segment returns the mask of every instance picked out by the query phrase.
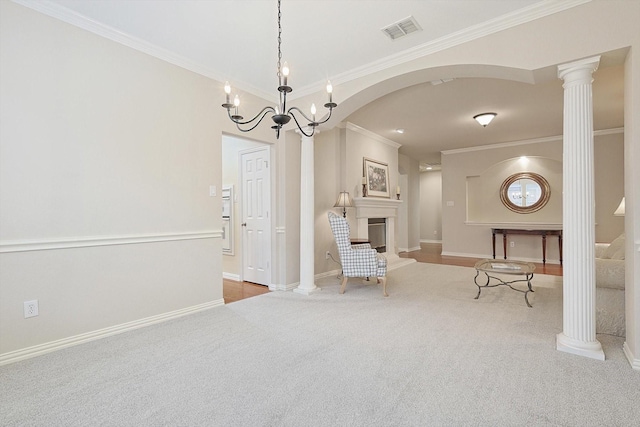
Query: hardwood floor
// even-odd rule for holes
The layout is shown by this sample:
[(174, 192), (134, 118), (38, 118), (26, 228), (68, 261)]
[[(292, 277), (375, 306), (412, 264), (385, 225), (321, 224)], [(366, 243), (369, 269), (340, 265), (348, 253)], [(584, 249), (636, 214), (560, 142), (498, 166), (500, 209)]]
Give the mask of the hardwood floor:
[(239, 282), (223, 278), (223, 297), (226, 305), (227, 304), (240, 300), (270, 292), (267, 286), (260, 285), (248, 282)]
[[(477, 258), (470, 258), (447, 256), (441, 255), (442, 249), (442, 245), (438, 243), (422, 243), (420, 250), (409, 252), (400, 253), (399, 256), (405, 258), (413, 258), (420, 262), (473, 267), (478, 260)], [(270, 292), (268, 287), (248, 282), (240, 282), (227, 279), (223, 279), (223, 297), (226, 304), (228, 304), (236, 301)], [(537, 266), (535, 273), (562, 276), (562, 266), (557, 264), (551, 264), (533, 263)]]
[[(405, 258), (412, 258), (420, 262), (453, 265), (471, 267), (480, 259), (474, 258), (469, 258), (449, 256), (445, 256), (441, 255), (442, 247), (441, 243), (421, 243), (421, 249), (416, 251), (406, 252), (400, 253), (399, 256)], [(562, 266), (558, 264), (545, 264), (541, 263), (534, 263), (536, 267), (535, 273), (562, 276)]]

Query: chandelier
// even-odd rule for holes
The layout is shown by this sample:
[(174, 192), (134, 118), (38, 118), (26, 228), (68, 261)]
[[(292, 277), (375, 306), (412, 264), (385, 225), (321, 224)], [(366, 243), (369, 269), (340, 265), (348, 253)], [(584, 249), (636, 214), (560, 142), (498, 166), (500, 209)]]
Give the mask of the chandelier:
[[(294, 90), (288, 84), (289, 68), (287, 62), (281, 63), (282, 58), (281, 45), (281, 35), (282, 31), (281, 22), (281, 0), (278, 0), (278, 36), (277, 43), (278, 49), (277, 74), (279, 85), (277, 89), (279, 93), (279, 102), (276, 107), (266, 106), (257, 114), (252, 118), (246, 121), (239, 113), (239, 109), (240, 101), (238, 95), (235, 95), (233, 103), (230, 103), (231, 87), (228, 81), (224, 85), (225, 97), (225, 103), (221, 106), (227, 110), (229, 118), (236, 124), (238, 129), (243, 132), (248, 132), (256, 128), (261, 122), (267, 114), (272, 113), (271, 117), (274, 123), (272, 127), (276, 132), (276, 137), (279, 138), (280, 130), (283, 126), (290, 122), (292, 118), (302, 134), (308, 137), (313, 136), (316, 127), (321, 124), (325, 123), (330, 119), (332, 111), (338, 105), (332, 101), (332, 84), (327, 80), (326, 90), (328, 95), (328, 102), (323, 105), (329, 110), (325, 118), (316, 121), (316, 109), (315, 104), (310, 105), (311, 118), (307, 116), (304, 112), (295, 106), (287, 108), (287, 94)], [(301, 125), (300, 121), (303, 117), (307, 123)], [(311, 132), (307, 133), (303, 128), (311, 128)], [(298, 113), (302, 118), (296, 117)]]

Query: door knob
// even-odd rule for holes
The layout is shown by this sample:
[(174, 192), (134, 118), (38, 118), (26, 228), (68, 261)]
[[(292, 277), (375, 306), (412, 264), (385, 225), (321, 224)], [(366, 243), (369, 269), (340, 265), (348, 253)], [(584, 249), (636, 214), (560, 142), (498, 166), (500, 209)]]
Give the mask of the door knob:
[(246, 221), (245, 223), (242, 223), (241, 226), (246, 227), (247, 225)]

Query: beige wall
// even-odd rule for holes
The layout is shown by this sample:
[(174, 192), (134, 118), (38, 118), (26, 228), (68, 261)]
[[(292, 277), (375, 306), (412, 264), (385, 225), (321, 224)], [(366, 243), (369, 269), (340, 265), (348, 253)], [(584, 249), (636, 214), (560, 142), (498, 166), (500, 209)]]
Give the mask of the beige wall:
[[(319, 274), (340, 269), (340, 265), (330, 259), (325, 259), (325, 251), (330, 250), (335, 261), (339, 261), (337, 250), (328, 221), (327, 212), (332, 211), (341, 215), (342, 210), (333, 207), (337, 199), (339, 192), (347, 190), (353, 198), (353, 189), (347, 188), (342, 178), (342, 166), (346, 160), (342, 157), (343, 150), (342, 137), (343, 133), (341, 129), (332, 129), (334, 130), (319, 133), (314, 137), (315, 187), (315, 255), (314, 264), (315, 274)], [(352, 208), (347, 208), (347, 218), (352, 219), (355, 213)]]
[[(473, 150), (456, 150), (444, 153), (442, 164), (443, 253), (451, 255), (485, 257), (490, 257), (492, 253), (491, 240), (491, 227), (503, 227), (558, 226), (562, 224), (562, 140)], [(610, 242), (623, 231), (623, 225), (619, 218), (612, 215), (622, 196), (624, 183), (623, 134), (619, 133), (595, 136), (596, 211), (596, 241)], [(504, 207), (500, 201), (499, 189), (503, 181), (511, 174), (524, 171), (537, 173), (545, 177), (551, 186), (551, 197), (547, 206), (537, 212), (529, 214), (517, 214)], [(508, 248), (509, 257), (537, 261), (542, 259), (540, 237), (515, 235), (508, 238), (515, 243), (515, 248)], [(547, 239), (547, 259), (551, 262), (559, 262), (558, 241), (554, 239)], [(502, 256), (502, 245), (497, 243), (496, 256)], [(528, 156), (524, 163), (520, 156)], [(452, 207), (446, 202), (454, 202)]]
[(420, 173), (420, 241), (429, 242), (440, 242), (442, 239), (442, 173), (439, 171), (429, 171)]
[[(222, 304), (220, 219), (221, 205), (221, 141), (223, 132), (238, 132), (225, 120), (226, 112), (211, 100), (222, 97), (220, 83), (16, 4), (0, 1), (0, 256), (0, 363), (23, 354), (99, 336), (196, 310)], [(40, 316), (24, 319), (22, 302), (38, 299)], [(256, 137), (273, 140), (272, 131), (258, 131)], [(217, 196), (209, 196), (210, 186), (216, 186)], [(247, 104), (256, 103), (256, 98), (246, 95)]]
[(421, 216), (420, 193), (420, 177), (419, 162), (405, 155), (398, 155), (399, 166), (401, 194), (402, 203), (399, 208), (399, 215), (402, 213), (403, 218), (398, 220), (396, 225), (398, 229), (397, 242), (399, 250), (404, 251), (418, 250), (420, 247), (420, 220)]

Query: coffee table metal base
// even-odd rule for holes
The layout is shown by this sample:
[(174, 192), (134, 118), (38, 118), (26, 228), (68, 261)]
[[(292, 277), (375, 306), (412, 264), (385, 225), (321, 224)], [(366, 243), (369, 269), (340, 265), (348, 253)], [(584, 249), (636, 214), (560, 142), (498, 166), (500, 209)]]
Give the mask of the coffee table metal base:
[[(507, 282), (500, 278), (495, 276), (490, 275), (487, 271), (483, 271), (486, 277), (486, 283), (483, 285), (478, 284), (478, 277), (482, 271), (478, 269), (476, 275), (473, 280), (478, 288), (478, 295), (473, 299), (478, 299), (481, 293), (482, 288), (495, 287), (503, 285), (507, 286), (513, 290), (524, 293), (525, 301), (528, 307), (532, 308), (531, 304), (529, 303), (527, 293), (535, 291), (532, 289), (531, 280), (533, 277), (533, 273), (526, 273), (524, 279), (515, 280)], [(525, 290), (519, 289), (512, 286), (511, 285), (517, 283), (527, 283), (527, 289)], [(489, 284), (491, 279), (495, 279), (497, 283)]]

